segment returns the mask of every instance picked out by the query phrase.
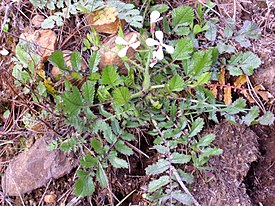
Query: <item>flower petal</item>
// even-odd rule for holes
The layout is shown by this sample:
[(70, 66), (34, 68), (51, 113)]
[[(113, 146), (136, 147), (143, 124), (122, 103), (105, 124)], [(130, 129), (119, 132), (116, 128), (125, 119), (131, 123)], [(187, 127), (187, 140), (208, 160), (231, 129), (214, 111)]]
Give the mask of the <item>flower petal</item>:
[(123, 37), (118, 36), (115, 40), (116, 45), (117, 44), (121, 44), (125, 45), (129, 43), (122, 38)]
[(163, 49), (160, 45), (158, 50), (153, 52), (153, 57), (155, 57), (159, 60), (161, 60), (165, 57), (164, 56), (162, 48)]
[(157, 41), (151, 38), (147, 38), (149, 39), (146, 39), (146, 44), (149, 46), (153, 46), (161, 44)]
[(161, 45), (163, 42), (163, 38), (164, 36), (162, 31), (156, 31), (155, 34), (156, 38), (160, 41)]
[(122, 58), (122, 57), (126, 56), (127, 51), (129, 47), (130, 46), (127, 46), (125, 47), (118, 52), (118, 56)]
[(4, 48), (0, 51), (0, 53), (1, 55), (6, 56), (9, 54), (9, 51)]
[(171, 54), (174, 52), (174, 48), (171, 46), (164, 44), (163, 43), (163, 47), (165, 47), (166, 51)]
[(137, 41), (137, 34), (134, 33), (131, 38), (129, 42), (129, 44), (131, 44)]
[(140, 45), (140, 42), (138, 41), (136, 42), (129, 45), (129, 46), (133, 48), (133, 49), (137, 49)]
[(155, 11), (152, 12), (150, 16), (150, 23), (154, 23), (158, 21), (159, 19), (160, 21), (159, 16), (160, 18), (160, 13), (159, 12), (155, 10)]
[(154, 67), (154, 65), (158, 62), (156, 61), (152, 61), (149, 66), (150, 66), (150, 68)]

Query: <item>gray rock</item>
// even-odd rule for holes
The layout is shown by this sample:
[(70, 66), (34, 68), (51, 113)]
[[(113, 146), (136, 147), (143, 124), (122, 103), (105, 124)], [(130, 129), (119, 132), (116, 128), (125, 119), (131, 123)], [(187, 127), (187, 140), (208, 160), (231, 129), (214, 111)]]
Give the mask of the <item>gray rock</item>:
[(63, 176), (71, 171), (77, 164), (76, 160), (72, 158), (68, 158), (65, 153), (57, 150), (53, 151), (47, 151), (48, 142), (42, 138), (38, 139), (30, 149), (20, 154), (11, 161), (2, 178), (2, 188), (5, 194), (11, 196), (17, 196), (21, 194), (27, 193), (42, 186), (47, 184), (51, 178), (56, 179)]

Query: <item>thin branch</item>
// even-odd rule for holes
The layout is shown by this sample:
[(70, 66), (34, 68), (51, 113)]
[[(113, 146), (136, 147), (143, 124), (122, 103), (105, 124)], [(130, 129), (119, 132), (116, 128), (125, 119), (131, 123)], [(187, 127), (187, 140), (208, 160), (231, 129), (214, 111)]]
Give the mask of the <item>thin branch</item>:
[(194, 197), (189, 191), (188, 189), (183, 182), (180, 177), (177, 171), (174, 166), (170, 166), (172, 167), (173, 174), (175, 175), (176, 179), (182, 188), (185, 192), (186, 193), (189, 195), (193, 202), (195, 206), (201, 206)]

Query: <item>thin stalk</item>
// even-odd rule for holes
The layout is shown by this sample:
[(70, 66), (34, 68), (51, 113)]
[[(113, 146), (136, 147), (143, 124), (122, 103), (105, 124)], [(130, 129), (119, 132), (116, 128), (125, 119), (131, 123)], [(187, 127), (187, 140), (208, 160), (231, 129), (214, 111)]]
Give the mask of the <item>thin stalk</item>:
[(155, 89), (164, 88), (165, 87), (164, 83), (163, 85), (154, 85), (149, 88), (150, 91)]
[[(131, 98), (132, 99), (136, 98), (141, 97), (144, 95), (145, 95), (146, 92), (143, 90), (141, 91), (140, 91), (132, 95)], [(165, 87), (164, 83), (163, 85), (155, 85), (151, 86), (147, 91), (149, 90), (150, 91), (155, 90), (153, 89), (157, 89), (164, 88)]]
[(147, 92), (149, 90), (151, 82), (150, 81), (150, 75), (149, 68), (151, 56), (151, 54), (149, 54), (147, 60), (145, 69), (144, 74), (143, 89), (144, 92)]
[(132, 64), (138, 68), (143, 72), (145, 71), (143, 67), (142, 67), (134, 61), (129, 58), (125, 61), (128, 61)]

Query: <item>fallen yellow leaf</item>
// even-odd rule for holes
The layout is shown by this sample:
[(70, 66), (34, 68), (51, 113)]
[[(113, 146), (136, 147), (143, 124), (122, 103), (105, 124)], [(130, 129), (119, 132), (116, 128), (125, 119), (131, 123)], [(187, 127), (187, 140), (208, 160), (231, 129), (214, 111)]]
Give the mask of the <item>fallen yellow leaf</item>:
[(246, 75), (242, 74), (244, 75), (239, 76), (234, 83), (234, 87), (237, 88), (241, 88), (242, 86), (243, 85), (247, 82), (246, 77)]
[(222, 85), (225, 85), (225, 70), (226, 69), (222, 68), (219, 76), (218, 83)]
[(232, 96), (231, 91), (232, 87), (231, 89), (230, 85), (229, 83), (227, 88), (226, 86), (224, 89), (224, 102), (226, 105), (230, 105), (232, 102)]

